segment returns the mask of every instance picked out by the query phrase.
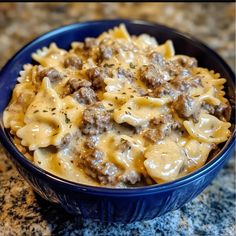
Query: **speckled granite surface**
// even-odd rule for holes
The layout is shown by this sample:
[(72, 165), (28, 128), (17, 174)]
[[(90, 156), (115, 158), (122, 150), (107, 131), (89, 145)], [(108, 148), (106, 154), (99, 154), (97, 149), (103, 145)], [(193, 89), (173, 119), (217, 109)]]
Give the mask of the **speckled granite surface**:
[[(122, 224), (105, 224), (68, 215), (60, 207), (47, 202), (35, 194), (29, 186), (18, 174), (3, 152), (0, 145), (0, 236), (11, 235), (146, 235), (207, 235), (211, 236), (216, 235), (235, 235), (236, 229), (235, 218), (236, 203), (235, 178), (235, 158), (232, 158), (209, 187), (197, 198), (180, 209), (153, 220), (134, 223), (126, 225)], [(211, 3), (207, 4), (201, 3), (140, 3), (97, 3), (73, 3), (65, 4), (19, 3), (15, 4), (5, 3), (0, 5), (0, 67), (19, 49), (27, 42), (40, 34), (58, 26), (78, 21), (106, 18), (126, 18), (145, 19), (165, 24), (189, 33), (209, 44), (213, 48), (235, 69), (235, 4)]]

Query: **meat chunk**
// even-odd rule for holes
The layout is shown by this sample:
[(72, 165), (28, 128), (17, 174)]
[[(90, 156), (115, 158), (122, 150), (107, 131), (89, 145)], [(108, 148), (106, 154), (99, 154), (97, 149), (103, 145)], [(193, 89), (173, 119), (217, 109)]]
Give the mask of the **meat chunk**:
[(121, 175), (120, 177), (119, 175), (119, 181), (120, 181), (127, 184), (136, 184), (136, 183), (141, 181), (141, 174), (137, 173), (137, 172), (133, 170), (131, 171), (130, 171)]
[(94, 67), (96, 68), (91, 68), (86, 71), (86, 73), (88, 77), (91, 81), (92, 82), (92, 86), (96, 89), (99, 89), (103, 87), (104, 85), (104, 80), (106, 76), (106, 70), (105, 72), (102, 68)]
[(223, 104), (223, 103), (217, 106), (212, 105), (207, 103), (203, 103), (202, 105), (203, 109), (205, 109), (208, 113), (213, 115), (220, 119), (221, 120), (225, 121), (229, 121), (231, 116), (232, 109), (230, 105), (231, 104)]
[(64, 67), (67, 68), (69, 67), (74, 68), (80, 70), (82, 69), (83, 62), (82, 61), (78, 56), (72, 55), (74, 56), (67, 57), (64, 62)]
[(89, 81), (87, 80), (82, 79), (84, 80), (72, 79), (70, 79), (68, 82), (71, 88), (75, 91), (83, 87), (89, 87), (93, 84)]
[(108, 47), (102, 44), (99, 46), (100, 54), (100, 58), (102, 61), (105, 60), (112, 58), (113, 52), (111, 47)]
[(214, 115), (218, 117), (218, 118), (222, 120), (229, 121), (231, 117), (232, 107), (231, 108), (230, 104), (220, 104), (218, 107), (217, 105), (215, 111)]
[(150, 88), (154, 88), (159, 85), (165, 82), (165, 79), (166, 75), (163, 71), (156, 67), (152, 64), (148, 65), (145, 65), (141, 67), (140, 72), (140, 79)]
[(117, 77), (120, 78), (127, 78), (125, 79), (131, 80), (133, 77), (133, 72), (132, 74), (131, 70), (128, 69), (124, 69), (119, 67), (117, 70)]
[(202, 85), (201, 77), (199, 76), (190, 76), (186, 78), (181, 78), (177, 77), (171, 81), (171, 83), (174, 87), (176, 89), (181, 92), (187, 92), (190, 88), (194, 87), (195, 88), (199, 86), (203, 86)]
[(96, 95), (94, 91), (94, 90), (89, 87), (81, 87), (80, 89), (73, 93), (73, 97), (80, 103), (87, 104), (92, 104), (96, 102)]
[(169, 75), (174, 77), (177, 76), (181, 75), (183, 73), (184, 69), (183, 67), (176, 62), (174, 61), (166, 61), (164, 67), (165, 71), (167, 71)]
[(184, 118), (188, 118), (192, 117), (195, 121), (197, 121), (199, 116), (200, 110), (200, 103), (193, 99), (188, 95), (184, 94), (183, 94), (179, 96), (177, 100), (173, 103), (173, 107), (174, 109), (180, 117)]
[(195, 58), (186, 56), (179, 56), (175, 59), (175, 63), (176, 62), (180, 65), (185, 68), (188, 68), (197, 67), (197, 60)]
[(174, 100), (178, 94), (178, 92), (176, 90), (170, 83), (166, 82), (158, 86), (151, 92), (148, 94), (151, 96), (160, 98), (164, 96), (171, 96)]
[(164, 59), (162, 55), (160, 53), (156, 52), (152, 52), (149, 56), (149, 57), (151, 61), (151, 63), (156, 64), (157, 64), (157, 65), (162, 67), (164, 64)]
[(153, 118), (150, 122), (148, 129), (144, 131), (144, 137), (151, 141), (155, 143), (156, 142), (160, 140), (165, 138), (165, 137), (170, 135), (171, 131), (176, 129), (180, 128), (180, 124), (178, 122), (174, 121), (171, 115), (166, 115), (159, 118)]
[(119, 169), (118, 169), (114, 163), (104, 161), (104, 153), (100, 150), (96, 148), (92, 148), (94, 149), (86, 149), (86, 151), (82, 153), (80, 153), (78, 163), (80, 167), (82, 167), (86, 174), (100, 182), (102, 184), (108, 184), (115, 185), (117, 182), (117, 177)]
[(83, 113), (82, 124), (81, 129), (84, 134), (94, 135), (97, 134), (102, 133), (110, 129), (111, 129), (112, 125), (111, 124), (111, 117), (110, 113), (106, 111), (105, 107), (101, 104), (100, 103), (96, 103), (96, 104), (88, 106), (84, 111)]
[(204, 102), (202, 104), (202, 108), (208, 112), (210, 114), (214, 114), (215, 112), (215, 106), (212, 105)]
[(41, 71), (39, 71), (37, 76), (39, 80), (42, 80), (44, 77), (48, 77), (49, 79), (52, 83), (57, 82), (58, 82), (63, 79), (63, 75), (55, 69), (51, 67), (51, 68), (44, 69)]
[(105, 162), (102, 167), (102, 170), (100, 175), (98, 175), (98, 177), (99, 181), (103, 184), (105, 184), (109, 183), (113, 185), (117, 183), (117, 179), (118, 169), (114, 163), (109, 162)]
[(171, 82), (171, 83), (176, 90), (183, 92), (187, 92), (189, 89), (191, 87), (189, 82), (185, 80), (175, 79), (174, 78)]
[(62, 139), (60, 145), (58, 147), (59, 149), (63, 149), (67, 147), (69, 144), (72, 138), (72, 135), (69, 133), (67, 133)]
[(64, 87), (62, 97), (66, 97), (65, 96), (73, 94), (73, 93), (81, 88), (85, 87), (87, 88), (91, 86), (93, 84), (90, 81), (82, 79), (82, 80), (77, 79), (73, 78), (68, 81)]
[(98, 140), (98, 137), (96, 135), (88, 137), (86, 141), (85, 140), (85, 144), (84, 144), (86, 148), (91, 149), (95, 148), (97, 144)]

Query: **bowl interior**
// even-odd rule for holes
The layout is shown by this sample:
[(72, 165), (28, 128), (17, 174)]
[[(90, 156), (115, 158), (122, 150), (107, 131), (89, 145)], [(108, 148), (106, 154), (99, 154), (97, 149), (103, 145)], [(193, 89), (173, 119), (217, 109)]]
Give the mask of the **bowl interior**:
[[(20, 50), (3, 68), (0, 74), (0, 126), (1, 124), (0, 135), (1, 139), (9, 139), (7, 132), (3, 129), (2, 114), (11, 97), (12, 91), (16, 83), (16, 80), (24, 64), (29, 63), (35, 64), (30, 55), (37, 50), (54, 42), (60, 47), (66, 49), (70, 49), (71, 42), (76, 41), (82, 41), (87, 37), (96, 37), (103, 32), (114, 27), (119, 25), (121, 23), (125, 23), (128, 30), (131, 35), (138, 35), (145, 33), (155, 37), (159, 43), (163, 43), (170, 38), (173, 42), (177, 54), (183, 54), (194, 57), (198, 60), (199, 66), (208, 68), (208, 69), (213, 70), (221, 74), (221, 77), (227, 78), (226, 89), (227, 97), (231, 101), (233, 108), (231, 123), (235, 123), (234, 111), (235, 91), (235, 85), (234, 74), (227, 64), (212, 50), (197, 40), (189, 36), (184, 35), (176, 30), (160, 25), (139, 21), (117, 20), (102, 21), (88, 22), (82, 23), (78, 23), (60, 28), (49, 32), (41, 36), (30, 43)], [(232, 131), (234, 128), (233, 124)]]

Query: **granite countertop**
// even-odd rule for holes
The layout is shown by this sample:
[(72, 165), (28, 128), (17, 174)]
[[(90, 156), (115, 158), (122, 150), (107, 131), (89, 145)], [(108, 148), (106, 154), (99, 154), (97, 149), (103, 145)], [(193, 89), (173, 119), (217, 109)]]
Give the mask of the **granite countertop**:
[[(58, 206), (47, 202), (34, 193), (28, 184), (20, 177), (0, 145), (0, 236), (11, 235), (146, 235), (222, 235), (235, 235), (235, 202), (235, 183), (235, 157), (231, 159), (208, 188), (190, 203), (187, 204), (179, 210), (169, 213), (156, 219), (128, 224), (105, 224), (72, 216), (66, 213)], [(19, 49), (27, 42), (44, 32), (59, 26), (79, 21), (107, 18), (128, 18), (149, 20), (170, 26), (191, 34), (205, 42), (218, 52), (235, 71), (235, 3), (221, 3), (120, 3), (1, 3), (0, 8), (0, 67)]]

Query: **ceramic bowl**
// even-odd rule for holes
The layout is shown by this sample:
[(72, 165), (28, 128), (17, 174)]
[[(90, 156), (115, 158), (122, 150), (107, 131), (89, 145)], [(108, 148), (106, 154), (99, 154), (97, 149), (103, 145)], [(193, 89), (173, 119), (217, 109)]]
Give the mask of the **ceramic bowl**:
[(145, 33), (155, 37), (160, 44), (169, 39), (173, 41), (177, 54), (184, 54), (197, 58), (200, 66), (208, 68), (220, 73), (222, 77), (227, 78), (226, 91), (228, 98), (235, 102), (235, 75), (229, 67), (218, 54), (201, 42), (192, 37), (165, 26), (147, 22), (131, 20), (104, 20), (97, 21), (78, 23), (62, 27), (49, 32), (39, 37), (28, 44), (19, 51), (16, 55), (12, 57), (2, 69), (0, 73), (0, 139), (7, 152), (17, 168), (19, 172), (38, 194), (49, 201), (60, 204), (67, 212), (74, 214), (80, 214), (85, 218), (91, 218), (109, 222), (122, 222), (126, 223), (141, 220), (151, 219), (177, 209), (193, 199), (207, 187), (217, 174), (231, 155), (235, 143), (234, 114), (234, 110), (232, 113), (232, 134), (228, 141), (223, 145), (220, 153), (212, 160), (196, 171), (178, 180), (163, 184), (141, 187), (122, 189), (117, 189), (89, 186), (68, 181), (51, 174), (33, 164), (24, 157), (15, 147), (7, 130), (3, 128), (2, 114), (10, 99), (18, 75), (24, 64), (29, 63), (34, 63), (30, 55), (38, 49), (48, 45), (52, 42), (56, 42), (58, 46), (65, 49), (69, 49), (72, 41), (82, 41), (87, 37), (95, 37), (103, 32), (116, 26), (121, 23), (125, 24), (130, 34), (137, 35)]

